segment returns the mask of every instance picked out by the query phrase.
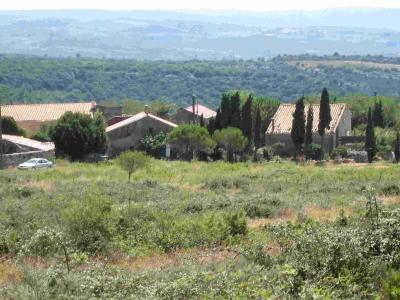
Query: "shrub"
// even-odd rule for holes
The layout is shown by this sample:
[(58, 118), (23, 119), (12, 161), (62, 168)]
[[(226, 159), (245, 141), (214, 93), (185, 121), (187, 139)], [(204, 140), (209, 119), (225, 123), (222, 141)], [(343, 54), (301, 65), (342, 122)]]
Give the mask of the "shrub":
[(4, 116), (0, 118), (0, 119), (2, 127), (2, 133), (5, 134), (23, 136), (27, 135), (26, 134), (25, 130), (20, 127), (19, 126), (14, 119), (15, 118), (9, 117), (4, 117)]
[(30, 138), (32, 139), (43, 142), (50, 142), (51, 140), (51, 139), (48, 133), (43, 131), (40, 131), (36, 133)]
[(347, 147), (345, 146), (338, 146), (340, 147), (336, 147), (331, 153), (331, 158), (335, 158), (340, 156), (342, 158), (346, 158), (348, 154), (347, 151)]

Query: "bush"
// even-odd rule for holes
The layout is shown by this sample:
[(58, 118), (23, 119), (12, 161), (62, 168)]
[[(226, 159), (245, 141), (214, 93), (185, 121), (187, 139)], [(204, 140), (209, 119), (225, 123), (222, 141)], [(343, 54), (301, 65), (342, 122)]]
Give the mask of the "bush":
[(36, 133), (30, 138), (32, 139), (43, 142), (50, 142), (51, 140), (51, 139), (48, 133), (43, 131), (40, 131)]
[(322, 159), (321, 158), (322, 153), (321, 150), (321, 145), (317, 144), (310, 144), (309, 150), (307, 150), (306, 149), (305, 154), (307, 158), (307, 159), (318, 160)]
[(128, 181), (130, 181), (132, 173), (133, 173), (137, 170), (145, 167), (149, 164), (150, 160), (150, 157), (145, 154), (145, 153), (133, 151), (127, 151), (121, 154), (120, 154), (116, 160), (117, 164), (124, 170), (127, 171), (128, 175)]
[(347, 147), (345, 146), (338, 146), (340, 147), (336, 147), (331, 153), (331, 158), (333, 158), (333, 159), (337, 157), (346, 158), (348, 155), (347, 151)]

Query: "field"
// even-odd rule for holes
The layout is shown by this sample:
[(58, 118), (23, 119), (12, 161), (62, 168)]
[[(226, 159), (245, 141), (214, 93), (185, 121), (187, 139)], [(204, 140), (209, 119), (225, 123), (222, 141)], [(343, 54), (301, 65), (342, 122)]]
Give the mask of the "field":
[(35, 172), (12, 170), (0, 171), (0, 299), (214, 299), (353, 298), (397, 298), (400, 294), (400, 209), (400, 168), (396, 165), (383, 163), (316, 166), (312, 163), (237, 163), (170, 162), (153, 160), (148, 168), (134, 173), (130, 182), (126, 173), (112, 162), (101, 164), (70, 163), (59, 161), (54, 169)]

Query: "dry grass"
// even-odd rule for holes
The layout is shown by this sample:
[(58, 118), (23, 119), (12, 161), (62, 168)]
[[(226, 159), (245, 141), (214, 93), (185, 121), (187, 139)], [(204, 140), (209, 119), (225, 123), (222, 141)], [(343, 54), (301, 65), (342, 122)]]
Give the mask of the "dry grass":
[(44, 180), (40, 181), (30, 181), (23, 184), (22, 186), (25, 187), (40, 189), (47, 192), (52, 190), (54, 185), (54, 184), (52, 181), (48, 180)]
[(234, 254), (225, 249), (216, 248), (212, 249), (206, 248), (194, 248), (196, 249), (182, 250), (178, 250), (174, 252), (163, 254), (156, 253), (148, 256), (140, 257), (129, 257), (122, 255), (117, 255), (112, 258), (111, 263), (113, 265), (121, 268), (127, 271), (132, 272), (152, 270), (162, 270), (180, 267), (189, 264), (194, 263), (197, 265), (205, 265), (225, 261), (226, 259), (234, 257)]
[(399, 205), (400, 203), (400, 196), (381, 196), (377, 198), (385, 205)]
[(0, 287), (5, 286), (12, 283), (16, 283), (20, 282), (21, 277), (21, 273), (17, 266), (13, 263), (9, 261), (1, 262), (0, 260)]
[(272, 218), (265, 218), (249, 219), (247, 223), (248, 227), (253, 229), (261, 227), (267, 224), (277, 224), (289, 221), (294, 222), (297, 220), (297, 212), (291, 209), (282, 209), (276, 217)]

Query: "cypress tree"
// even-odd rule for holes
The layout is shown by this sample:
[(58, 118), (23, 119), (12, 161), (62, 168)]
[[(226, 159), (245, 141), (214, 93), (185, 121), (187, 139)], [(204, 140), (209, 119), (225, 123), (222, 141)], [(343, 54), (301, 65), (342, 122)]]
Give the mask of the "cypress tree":
[(230, 96), (227, 94), (223, 94), (221, 102), (220, 112), (221, 112), (220, 120), (220, 124), (221, 128), (225, 128), (229, 126), (230, 126), (231, 120), (231, 111)]
[(256, 113), (254, 129), (254, 143), (257, 150), (261, 145), (261, 131), (262, 123), (260, 110), (257, 106)]
[(217, 131), (218, 130), (222, 129), (222, 125), (221, 116), (222, 112), (221, 114), (221, 108), (218, 108), (217, 113), (215, 119), (214, 127)]
[(240, 100), (240, 96), (239, 92), (236, 92), (236, 93), (232, 95), (230, 100), (231, 108), (231, 121), (229, 125), (230, 126), (238, 128), (242, 127), (241, 126), (241, 119)]
[(252, 136), (252, 102), (253, 100), (252, 95), (250, 95), (243, 106), (242, 110), (241, 125), (241, 129), (243, 133), (244, 136), (247, 137), (248, 141), (249, 141), (249, 145), (252, 144), (253, 137)]
[(203, 113), (200, 117), (199, 123), (200, 127), (205, 127), (204, 118)]
[(386, 126), (386, 122), (385, 113), (384, 113), (382, 101), (380, 100), (377, 104), (376, 101), (374, 105), (373, 116), (373, 122), (375, 127), (378, 127), (383, 128)]
[(321, 94), (320, 106), (319, 117), (318, 132), (321, 137), (321, 159), (325, 158), (324, 157), (325, 149), (324, 145), (325, 137), (325, 130), (330, 128), (331, 116), (329, 100), (329, 96), (328, 89), (324, 88)]
[(310, 145), (311, 145), (313, 140), (312, 139), (313, 120), (313, 109), (311, 104), (310, 103), (307, 115), (307, 120), (305, 138), (305, 150), (308, 151), (310, 150)]
[(216, 118), (212, 117), (214, 118), (210, 118), (208, 123), (207, 126), (208, 131), (211, 136), (215, 131), (215, 128)]
[(295, 159), (297, 159), (297, 155), (301, 152), (302, 146), (304, 142), (305, 138), (305, 116), (304, 97), (303, 97), (296, 101), (296, 106), (295, 111), (293, 114), (293, 119), (292, 123), (291, 136), (293, 143), (295, 147)]
[(375, 158), (376, 150), (376, 144), (374, 130), (374, 126), (372, 113), (371, 108), (369, 108), (368, 113), (368, 118), (366, 130), (366, 135), (365, 150), (367, 151), (368, 155), (368, 163), (372, 163), (374, 156)]
[(396, 140), (395, 149), (394, 154), (395, 152), (395, 158), (397, 163), (399, 163), (400, 159), (400, 136), (399, 131), (397, 131)]

